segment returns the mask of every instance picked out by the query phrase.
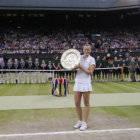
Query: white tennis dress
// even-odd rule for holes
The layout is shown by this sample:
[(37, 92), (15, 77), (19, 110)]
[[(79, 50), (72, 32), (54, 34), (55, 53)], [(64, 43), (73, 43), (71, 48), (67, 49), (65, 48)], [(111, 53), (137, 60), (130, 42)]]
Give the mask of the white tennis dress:
[[(75, 82), (74, 86), (73, 91), (81, 92), (85, 92), (92, 91), (91, 80), (91, 75), (87, 74), (80, 69), (78, 69), (77, 72), (75, 80)], [(84, 55), (81, 56), (80, 65), (86, 69), (89, 69), (90, 65), (96, 65), (95, 59), (91, 56), (89, 55), (86, 59), (82, 56)]]

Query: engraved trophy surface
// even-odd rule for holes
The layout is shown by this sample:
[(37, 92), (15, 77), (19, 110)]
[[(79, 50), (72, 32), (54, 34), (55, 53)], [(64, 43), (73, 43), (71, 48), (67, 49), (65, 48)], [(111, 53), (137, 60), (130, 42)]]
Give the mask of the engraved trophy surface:
[(81, 55), (79, 51), (75, 49), (70, 49), (68, 50), (67, 50), (62, 54), (61, 59), (61, 64), (63, 67), (64, 68), (68, 70), (72, 70), (74, 67), (80, 63)]

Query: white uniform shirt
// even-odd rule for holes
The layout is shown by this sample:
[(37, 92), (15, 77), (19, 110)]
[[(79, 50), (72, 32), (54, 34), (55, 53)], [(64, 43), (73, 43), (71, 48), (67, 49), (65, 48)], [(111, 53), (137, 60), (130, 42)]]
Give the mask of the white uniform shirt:
[[(80, 83), (87, 84), (91, 83), (91, 75), (87, 74), (80, 69), (78, 69), (77, 72), (76, 76), (75, 83)], [(86, 59), (82, 56), (84, 55), (81, 56), (80, 64), (81, 66), (88, 70), (91, 64), (92, 66), (92, 64), (95, 65), (96, 65), (95, 59), (91, 56), (89, 55)]]

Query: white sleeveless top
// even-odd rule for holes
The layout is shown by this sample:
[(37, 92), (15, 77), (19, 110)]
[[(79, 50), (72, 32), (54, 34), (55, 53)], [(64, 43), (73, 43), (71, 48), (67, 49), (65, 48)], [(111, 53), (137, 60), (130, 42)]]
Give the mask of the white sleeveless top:
[[(77, 72), (76, 76), (75, 83), (81, 83), (86, 84), (91, 83), (91, 75), (87, 74), (80, 69), (78, 69)], [(90, 65), (93, 65), (91, 64), (96, 65), (95, 59), (91, 56), (89, 55), (86, 59), (82, 56), (84, 55), (81, 56), (80, 65), (86, 69), (89, 69)]]

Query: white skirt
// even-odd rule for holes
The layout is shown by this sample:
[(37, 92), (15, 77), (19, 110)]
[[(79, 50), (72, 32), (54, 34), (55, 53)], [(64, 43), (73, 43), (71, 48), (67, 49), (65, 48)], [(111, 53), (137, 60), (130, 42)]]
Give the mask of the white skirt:
[(79, 83), (75, 83), (73, 89), (73, 91), (77, 92), (75, 91), (80, 92), (85, 92), (92, 91), (92, 87), (91, 84), (87, 84)]

